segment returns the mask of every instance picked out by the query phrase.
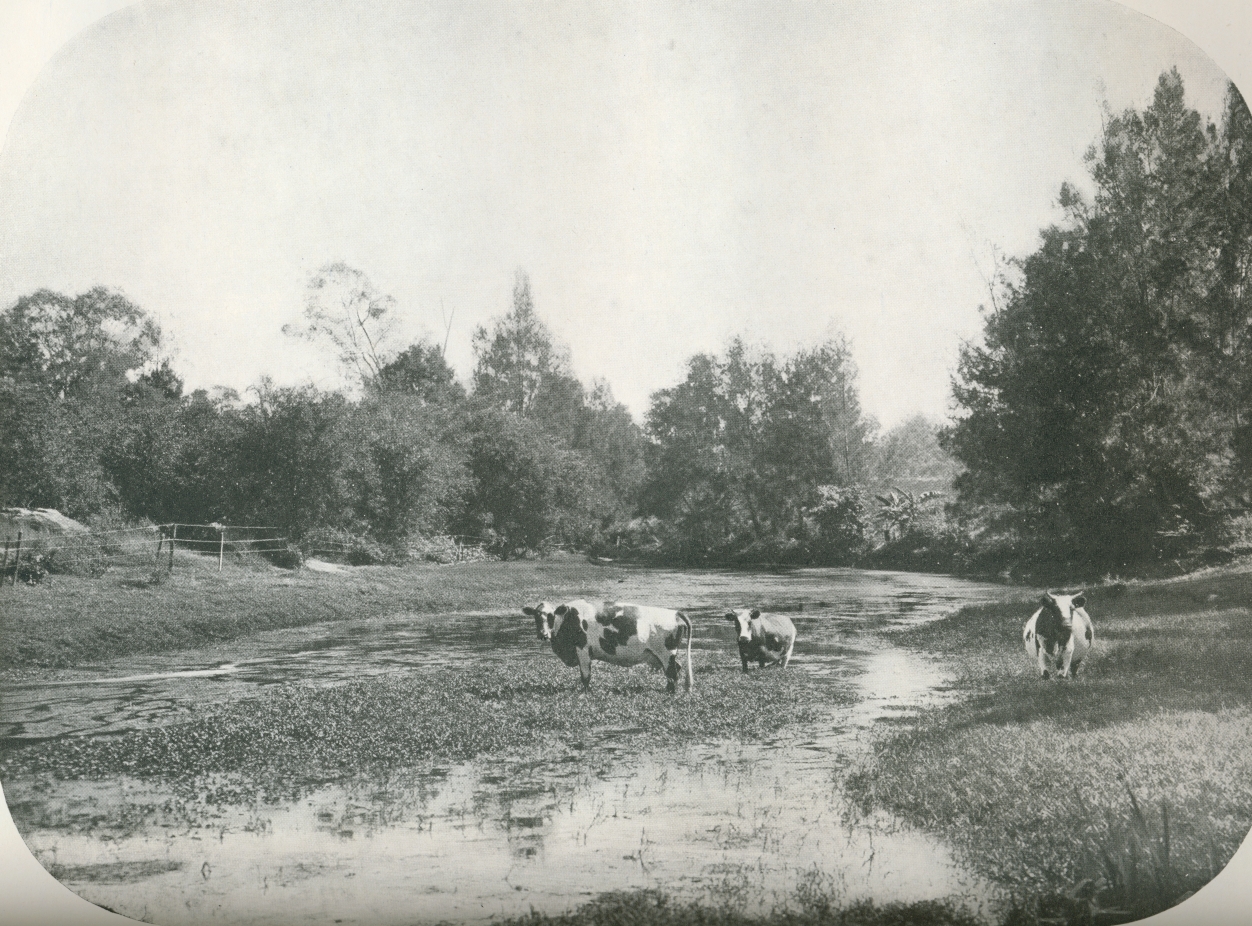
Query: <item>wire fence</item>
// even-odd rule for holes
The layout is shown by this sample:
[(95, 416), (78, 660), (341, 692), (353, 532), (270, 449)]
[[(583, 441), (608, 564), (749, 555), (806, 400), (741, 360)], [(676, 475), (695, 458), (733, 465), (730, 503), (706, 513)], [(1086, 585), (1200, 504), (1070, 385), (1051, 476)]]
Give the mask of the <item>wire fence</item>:
[[(215, 568), (220, 573), (228, 563), (256, 565), (259, 557), (279, 565), (293, 566), (309, 557), (325, 557), (360, 564), (384, 561), (388, 553), (374, 543), (343, 532), (316, 532), (297, 542), (274, 526), (178, 523), (100, 530), (52, 532), (37, 527), (6, 529), (0, 559), (0, 587), (19, 583), (38, 584), (49, 572), (96, 576), (115, 571), (130, 571), (153, 580), (162, 573), (172, 573), (177, 565)], [(484, 538), (456, 535), (411, 540), (411, 557), (448, 563), (481, 558)]]

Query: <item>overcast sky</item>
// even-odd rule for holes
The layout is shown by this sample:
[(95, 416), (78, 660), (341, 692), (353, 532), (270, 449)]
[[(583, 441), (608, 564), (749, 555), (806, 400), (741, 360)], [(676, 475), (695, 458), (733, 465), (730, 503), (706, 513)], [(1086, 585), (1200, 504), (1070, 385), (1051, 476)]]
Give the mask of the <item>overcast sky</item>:
[(1059, 217), (1054, 203), (1061, 181), (1084, 179), (1083, 153), (1100, 133), (1102, 107), (1144, 106), (1162, 70), (1178, 67), (1193, 105), (1217, 119), (1226, 76), (1174, 30), (1112, 2), (804, 3), (332, 3), (286, 0), (122, 4), (90, 0), (79, 11), (107, 13), (58, 49), (21, 95), (0, 155), (0, 306), (40, 286), (75, 294), (96, 284), (117, 287), (161, 320), (189, 386), (248, 387), (266, 372), (282, 383), (336, 384), (334, 372), (321, 357), (280, 330), (298, 317), (309, 275), (325, 262), (347, 261), (396, 298), (406, 342), (423, 334), (442, 340), (442, 312), (454, 313), (447, 356), (463, 379), (471, 372), (471, 330), (508, 310), (514, 271), (529, 272), (537, 310), (570, 351), (583, 381), (603, 377), (641, 419), (652, 391), (680, 381), (689, 354), (720, 349), (736, 333), (782, 352), (843, 332), (854, 346), (864, 406), (887, 426), (916, 411), (944, 417), (960, 339), (977, 336), (994, 247), (1014, 256), (1033, 250), (1039, 229)]

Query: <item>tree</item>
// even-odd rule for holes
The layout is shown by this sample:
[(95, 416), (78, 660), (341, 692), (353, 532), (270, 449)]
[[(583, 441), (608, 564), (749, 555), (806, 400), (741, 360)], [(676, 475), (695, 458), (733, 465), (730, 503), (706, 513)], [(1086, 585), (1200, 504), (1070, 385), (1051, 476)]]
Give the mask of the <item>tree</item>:
[(318, 343), (328, 343), (335, 352), (338, 362), (363, 386), (368, 386), (378, 379), (391, 357), (390, 343), (394, 330), (394, 299), (378, 290), (363, 272), (340, 261), (323, 266), (310, 280), (301, 323), (284, 325), (284, 333)]
[(0, 315), (0, 370), (7, 379), (39, 387), (58, 400), (102, 390), (120, 390), (128, 381), (128, 374), (138, 375), (146, 365), (153, 362), (161, 344), (158, 324), (121, 294), (99, 286), (72, 298), (44, 289), (19, 299)]
[(461, 402), (466, 396), (464, 388), (456, 381), (454, 372), (447, 363), (442, 348), (422, 339), (412, 344), (381, 369), (376, 385), (380, 391), (416, 396), (422, 403), (441, 404)]
[(240, 410), (236, 442), (230, 453), (231, 479), (228, 508), (222, 515), (239, 523), (273, 526), (287, 536), (298, 537), (314, 527), (358, 527), (353, 521), (352, 495), (347, 477), (353, 455), (361, 450), (350, 426), (350, 406), (340, 393), (322, 393), (312, 387), (278, 388), (265, 378), (255, 389), (256, 402)]
[(123, 439), (127, 428), (126, 405), (144, 393), (146, 381), (158, 381), (173, 389), (175, 378), (166, 363), (155, 367), (161, 333), (155, 322), (121, 293), (98, 287), (72, 298), (44, 289), (20, 298), (0, 316), (0, 456), (5, 461), (0, 474), (0, 499), (7, 504), (57, 508), (74, 517), (88, 518), (119, 505), (119, 493), (104, 464), (104, 453)]
[(484, 539), (489, 546), (506, 557), (528, 550), (542, 550), (559, 543), (585, 541), (593, 527), (588, 509), (587, 469), (584, 458), (555, 441), (533, 421), (496, 409), (479, 409), (470, 425), (469, 462), (474, 486), (467, 505), (461, 532)]
[(486, 404), (523, 417), (533, 417), (542, 392), (560, 391), (570, 395), (567, 351), (556, 345), (551, 333), (535, 312), (528, 276), (520, 269), (516, 276), (511, 311), (495, 322), (491, 332), (480, 325), (473, 334), (473, 347), (476, 359), (473, 381), (475, 395)]
[(874, 423), (861, 413), (855, 386), (855, 373), (845, 343), (834, 340), (781, 361), (766, 351), (753, 351), (736, 338), (721, 357), (700, 354), (690, 359), (685, 382), (654, 394), (646, 425), (651, 444), (647, 479), (642, 494), (643, 510), (673, 525), (690, 559), (792, 555), (805, 538), (812, 511), (824, 505), (820, 487), (853, 486), (863, 478)]
[(877, 487), (902, 486), (914, 491), (939, 490), (948, 491), (960, 470), (960, 465), (940, 444), (941, 424), (919, 414), (906, 419), (889, 430), (874, 442), (870, 465), (869, 481)]
[(455, 412), (413, 394), (388, 392), (367, 398), (352, 410), (349, 425), (356, 450), (346, 464), (345, 479), (352, 502), (354, 522), (367, 526), (369, 534), (383, 543), (397, 543), (412, 535), (446, 534), (461, 511), (472, 487), (463, 422)]
[(1015, 263), (1016, 279), (1003, 279), (1004, 302), (985, 315), (983, 343), (964, 346), (953, 391), (962, 413), (944, 440), (967, 471), (958, 478), (959, 501), (966, 511), (1002, 507), (1013, 530), (1058, 559), (1075, 555), (1095, 565), (1125, 564), (1168, 549), (1181, 535), (1201, 536), (1215, 527), (1233, 497), (1236, 417), (1223, 390), (1240, 364), (1229, 351), (1247, 325), (1241, 268), (1248, 253), (1243, 217), (1250, 206), (1230, 200), (1247, 168), (1242, 137), (1245, 109), (1231, 97), (1221, 132), (1185, 105), (1181, 79), (1173, 72), (1160, 76), (1153, 101), (1142, 113), (1131, 110), (1108, 119), (1103, 137), (1086, 156), (1096, 192), (1089, 201), (1066, 183), (1060, 191), (1065, 223), (1044, 230), (1039, 250)]

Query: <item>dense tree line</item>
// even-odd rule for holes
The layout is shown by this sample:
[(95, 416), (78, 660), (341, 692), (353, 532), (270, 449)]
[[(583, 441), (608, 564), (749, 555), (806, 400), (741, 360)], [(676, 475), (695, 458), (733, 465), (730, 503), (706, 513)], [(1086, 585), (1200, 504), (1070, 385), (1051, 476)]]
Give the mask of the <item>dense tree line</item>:
[(143, 312), (120, 294), (99, 288), (72, 299), (45, 290), (21, 299), (0, 316), (0, 456), (0, 504), (57, 508), (78, 519), (148, 519), (155, 522), (265, 524), (296, 540), (322, 528), (346, 532), (395, 547), (412, 537), (450, 534), (464, 537), (506, 555), (556, 544), (589, 544), (632, 511), (643, 471), (642, 432), (602, 382), (587, 390), (569, 373), (567, 360), (534, 311), (527, 279), (519, 277), (513, 308), (491, 332), (478, 332), (473, 392), (461, 387), (438, 346), (420, 341), (391, 356), (380, 336), (389, 305), (356, 270), (333, 264), (316, 277), (300, 336), (326, 336), (356, 380), (348, 391), (278, 387), (265, 378), (244, 398), (228, 390), (183, 392), (183, 383), (161, 357), (161, 331)]
[(966, 467), (958, 483), (960, 510), (982, 546), (1008, 558), (1079, 562), (1110, 569), (1164, 557), (1225, 539), (1247, 511), (1252, 470), (1252, 321), (1248, 287), (1252, 258), (1252, 120), (1236, 88), (1229, 86), (1221, 125), (1206, 124), (1187, 104), (1177, 71), (1161, 75), (1151, 105), (1108, 117), (1102, 138), (1087, 154), (1091, 192), (1061, 186), (1064, 222), (1042, 231), (1040, 248), (1002, 274), (986, 316), (983, 342), (965, 346), (954, 390), (962, 414), (946, 435), (946, 445)]
[(693, 563), (764, 560), (851, 562), (866, 548), (871, 482), (907, 482), (919, 461), (940, 454), (933, 424), (907, 422), (875, 449), (875, 423), (861, 412), (848, 346), (837, 339), (782, 359), (734, 340), (723, 354), (692, 357), (683, 383), (657, 393), (641, 428), (602, 381), (586, 388), (572, 372), (568, 353), (538, 317), (527, 278), (519, 273), (510, 311), (473, 335), (476, 364), (467, 388), (458, 382), (440, 347), (425, 340), (395, 350), (386, 335), (392, 303), (354, 269), (332, 264), (315, 276), (301, 322), (287, 330), (330, 347), (350, 379), (342, 391), (277, 386), (265, 378), (243, 397), (227, 389), (184, 394), (183, 383), (161, 355), (161, 332), (141, 310), (118, 293), (98, 288), (73, 299), (45, 291), (23, 298), (0, 316), (0, 452), (9, 463), (0, 473), (0, 504), (57, 508), (78, 519), (270, 525), (297, 541), (329, 531), (398, 551), (415, 539), (452, 535), (506, 556), (563, 544), (608, 554)]

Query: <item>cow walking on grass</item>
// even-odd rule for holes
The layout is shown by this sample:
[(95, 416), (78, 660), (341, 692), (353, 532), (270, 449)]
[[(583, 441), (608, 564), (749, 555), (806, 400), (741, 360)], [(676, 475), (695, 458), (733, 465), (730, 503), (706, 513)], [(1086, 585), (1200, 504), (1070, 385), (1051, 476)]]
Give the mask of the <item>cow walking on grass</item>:
[(1082, 592), (1072, 595), (1048, 593), (1041, 598), (1041, 606), (1024, 625), (1023, 638), (1028, 656), (1036, 662), (1042, 679), (1047, 679), (1053, 672), (1057, 678), (1077, 678), (1080, 667), (1093, 645), (1093, 625), (1084, 608), (1085, 598)]
[(523, 613), (534, 618), (538, 638), (550, 642), (554, 653), (569, 667), (579, 667), (584, 689), (590, 687), (591, 663), (593, 659), (621, 666), (630, 666), (647, 663), (663, 671), (668, 681), (668, 691), (675, 692), (680, 669), (677, 657), (679, 645), (686, 639), (686, 691), (693, 688), (693, 673), (691, 659), (691, 624), (686, 615), (674, 610), (626, 603), (609, 602), (596, 604), (579, 599), (554, 607), (545, 601), (533, 608), (523, 606)]
[(763, 615), (758, 609), (744, 610), (727, 611), (725, 619), (736, 626), (738, 647), (744, 673), (748, 672), (749, 662), (757, 662), (759, 668), (764, 668), (767, 664), (778, 663), (784, 668), (788, 665), (796, 639), (796, 630), (792, 621), (784, 615)]

